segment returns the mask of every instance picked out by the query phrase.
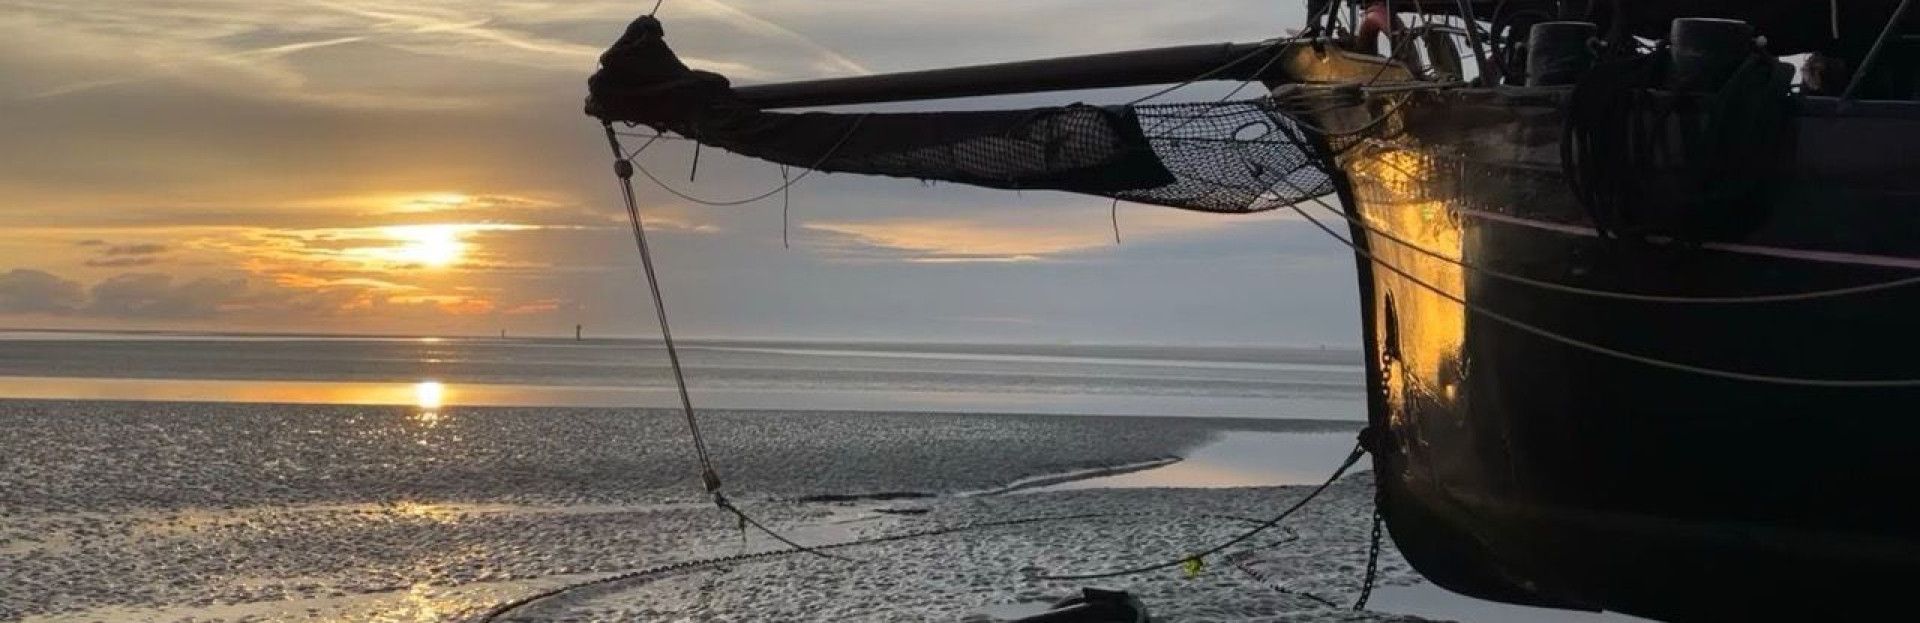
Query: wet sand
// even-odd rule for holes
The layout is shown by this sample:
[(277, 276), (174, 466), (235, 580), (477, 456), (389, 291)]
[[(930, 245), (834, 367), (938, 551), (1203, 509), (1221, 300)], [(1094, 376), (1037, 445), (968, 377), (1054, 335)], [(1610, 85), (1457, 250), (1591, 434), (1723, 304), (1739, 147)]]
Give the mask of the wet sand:
[[(501, 602), (556, 586), (657, 564), (774, 547), (760, 536), (742, 540), (732, 519), (703, 503), (682, 423), (672, 412), (604, 409), (452, 409), (228, 404), (4, 401), (0, 414), (0, 620), (466, 620)], [(765, 520), (812, 542), (830, 542), (990, 517), (1124, 511), (1133, 516), (953, 535), (848, 549), (861, 565), (792, 556), (557, 598), (514, 613), (540, 619), (813, 620), (834, 611), (850, 620), (957, 619), (982, 608), (1052, 598), (1074, 584), (1032, 580), (1027, 569), (1094, 570), (1163, 558), (1243, 528), (1242, 521), (1195, 518), (1197, 513), (1260, 516), (1282, 506), (1298, 488), (1133, 489), (962, 496), (1049, 474), (1155, 461), (1191, 451), (1229, 431), (1352, 432), (1352, 423), (1199, 419), (851, 413), (713, 412), (703, 422), (733, 498)], [(1173, 619), (1373, 620), (1376, 615), (1339, 612), (1258, 579), (1287, 578), (1285, 588), (1344, 602), (1363, 559), (1369, 492), (1362, 478), (1344, 484), (1295, 528), (1303, 539), (1238, 558), (1264, 576), (1223, 562), (1192, 581), (1174, 571), (1101, 585), (1138, 590)], [(932, 494), (894, 501), (799, 502), (810, 495)], [(884, 513), (903, 507), (927, 511), (913, 516)]]

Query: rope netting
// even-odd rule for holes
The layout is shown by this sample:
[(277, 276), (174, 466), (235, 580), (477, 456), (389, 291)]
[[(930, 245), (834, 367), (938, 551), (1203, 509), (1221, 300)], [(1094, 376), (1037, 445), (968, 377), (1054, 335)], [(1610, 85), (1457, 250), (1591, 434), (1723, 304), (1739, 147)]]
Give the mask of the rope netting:
[(1157, 187), (1116, 193), (1115, 197), (1137, 202), (1216, 212), (1251, 212), (1281, 208), (1304, 200), (1335, 193), (1335, 183), (1328, 159), (1301, 124), (1284, 112), (1272, 98), (1225, 102), (1137, 105), (1132, 108), (1147, 133), (1152, 152), (1173, 175), (1174, 181)]
[[(1053, 189), (1093, 194), (1134, 202), (1210, 212), (1238, 213), (1271, 210), (1335, 191), (1333, 178), (1305, 129), (1282, 112), (1274, 100), (1264, 98), (1238, 101), (1098, 107), (1081, 105), (1021, 111), (1005, 123), (944, 141), (902, 149), (886, 149), (855, 138), (811, 167), (820, 171), (867, 173), (1013, 189)], [(1003, 113), (931, 113), (901, 120), (878, 114), (864, 119), (878, 131), (886, 124), (937, 116), (998, 117)]]
[(604, 121), (646, 126), (750, 157), (821, 172), (842, 172), (952, 182), (1002, 189), (1067, 191), (1198, 211), (1236, 213), (1271, 210), (1335, 191), (1332, 167), (1309, 128), (1291, 117), (1281, 102), (1272, 98), (1197, 103), (1096, 106), (1081, 104), (1019, 110), (887, 113), (791, 113), (764, 111), (736, 97), (724, 76), (686, 68), (665, 44), (659, 21), (643, 16), (602, 59), (603, 69), (592, 78), (588, 112)]

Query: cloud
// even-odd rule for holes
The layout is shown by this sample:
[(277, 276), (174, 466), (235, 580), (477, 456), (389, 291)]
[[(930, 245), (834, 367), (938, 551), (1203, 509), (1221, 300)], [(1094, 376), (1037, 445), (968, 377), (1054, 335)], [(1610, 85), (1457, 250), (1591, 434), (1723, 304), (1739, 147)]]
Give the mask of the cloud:
[[(696, 12), (716, 17), (743, 28), (753, 35), (778, 37), (797, 44), (824, 59), (826, 70), (861, 75), (873, 73), (868, 67), (792, 29), (743, 11), (730, 4), (716, 0), (692, 0)], [(705, 67), (711, 70), (718, 68)]]
[(85, 295), (80, 284), (43, 271), (28, 269), (14, 269), (0, 275), (0, 313), (11, 314), (30, 314), (37, 313), (64, 314), (73, 312), (85, 302)]
[(190, 277), (157, 272), (122, 273), (88, 286), (38, 269), (15, 269), (0, 274), (0, 315), (50, 315), (122, 321), (175, 322), (323, 322), (410, 321), (422, 326), (464, 316), (538, 316), (573, 306), (571, 300), (549, 297), (499, 302), (493, 289), (465, 286), (438, 289), (360, 276), (318, 276), (289, 272), (272, 275), (223, 275)]
[(88, 259), (83, 263), (89, 267), (130, 267), (147, 266), (160, 263), (162, 258), (147, 256), (135, 256), (131, 257), (112, 257)]
[(554, 298), (531, 301), (509, 308), (502, 312), (507, 315), (531, 315), (552, 313), (560, 310), (569, 305), (570, 301)]
[[(1062, 208), (1051, 212), (1028, 209), (976, 209), (962, 217), (927, 217), (867, 218), (855, 221), (822, 221), (805, 223), (803, 229), (835, 235), (822, 244), (826, 253), (848, 259), (899, 259), (921, 263), (1020, 262), (1040, 261), (1116, 245), (1111, 224), (1089, 218), (1087, 211)], [(1123, 226), (1129, 243), (1212, 233), (1259, 223), (1295, 220), (1291, 213), (1273, 212), (1237, 216), (1203, 215), (1160, 208), (1125, 214)]]
[(472, 99), (400, 92), (389, 83), (331, 79), (337, 74), (300, 57), (347, 48), (378, 48), (357, 21), (278, 3), (247, 3), (212, 0), (160, 3), (117, 3), (113, 6), (15, 0), (11, 19), (0, 19), (0, 54), (8, 55), (7, 65), (24, 66), (13, 101), (26, 102), (79, 95), (110, 88), (149, 87), (179, 93), (179, 86), (216, 91), (237, 97), (350, 109), (458, 109), (474, 105)]
[(120, 318), (163, 319), (207, 318), (217, 315), (225, 307), (238, 301), (247, 291), (247, 281), (243, 278), (224, 279), (205, 277), (177, 283), (172, 276), (158, 273), (129, 273), (110, 278), (94, 285), (90, 290), (91, 298), (84, 311), (89, 314)]
[(336, 274), (380, 277), (426, 267), (460, 271), (477, 271), (540, 265), (506, 258), (474, 240), (486, 235), (541, 230), (542, 226), (496, 223), (434, 223), (375, 227), (291, 229), (236, 229), (186, 242), (198, 250), (218, 252), (244, 258), (249, 271), (271, 275), (290, 274), (312, 275)]
[(108, 256), (138, 256), (159, 254), (167, 251), (168, 247), (162, 244), (152, 243), (138, 243), (140, 244), (118, 245), (110, 246), (103, 250), (102, 254)]
[(161, 256), (170, 249), (167, 245), (156, 243), (109, 244), (103, 240), (91, 239), (80, 242), (79, 245), (97, 249), (96, 256), (83, 261), (85, 266), (100, 268), (114, 267), (121, 268), (148, 266), (160, 263), (167, 259)]

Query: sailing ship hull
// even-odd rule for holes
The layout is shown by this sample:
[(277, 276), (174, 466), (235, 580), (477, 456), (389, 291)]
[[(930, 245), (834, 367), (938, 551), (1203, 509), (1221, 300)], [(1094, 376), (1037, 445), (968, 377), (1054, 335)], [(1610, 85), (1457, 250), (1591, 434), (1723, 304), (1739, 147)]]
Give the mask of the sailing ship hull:
[[(1803, 99), (1795, 116), (1792, 174), (1746, 212), (1755, 224), (1740, 239), (1701, 244), (1605, 238), (1569, 189), (1559, 163), (1564, 89), (1461, 89), (1323, 115), (1330, 126), (1377, 114), (1392, 115), (1386, 136), (1360, 142), (1338, 158), (1347, 175), (1340, 194), (1353, 215), (1369, 362), (1371, 442), (1384, 516), (1396, 543), (1415, 568), (1441, 586), (1470, 595), (1518, 603), (1621, 611), (1664, 619), (1719, 620), (1743, 614), (1862, 608), (1861, 593), (1920, 577), (1920, 521), (1907, 514), (1911, 474), (1920, 473), (1920, 388), (1834, 387), (1717, 377), (1623, 358), (1619, 352), (1701, 368), (1797, 379), (1920, 379), (1919, 286), (1805, 300), (1739, 304), (1683, 304), (1618, 300), (1547, 289), (1496, 276), (1500, 273), (1592, 290), (1686, 297), (1732, 296), (1829, 290), (1920, 275), (1920, 174), (1906, 154), (1920, 138), (1920, 103)], [(1544, 337), (1540, 331), (1619, 351), (1610, 354)]]

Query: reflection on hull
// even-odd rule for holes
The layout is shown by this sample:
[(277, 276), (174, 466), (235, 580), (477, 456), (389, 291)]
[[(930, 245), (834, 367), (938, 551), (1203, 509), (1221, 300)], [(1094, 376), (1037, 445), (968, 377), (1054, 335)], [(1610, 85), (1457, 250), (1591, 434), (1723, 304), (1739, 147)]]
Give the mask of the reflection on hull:
[[(1904, 167), (1906, 147), (1920, 140), (1920, 106), (1875, 103), (1843, 113), (1818, 100), (1803, 102), (1795, 176), (1764, 207), (1766, 223), (1736, 244), (1700, 247), (1610, 240), (1596, 235), (1559, 173), (1559, 94), (1550, 90), (1463, 90), (1417, 96), (1397, 108), (1380, 102), (1323, 116), (1332, 128), (1375, 114), (1394, 114), (1390, 138), (1364, 141), (1340, 157), (1349, 179), (1342, 198), (1362, 221), (1351, 232), (1377, 260), (1359, 260), (1370, 356), (1376, 468), (1391, 534), (1416, 568), (1442, 586), (1477, 596), (1521, 603), (1615, 610), (1670, 619), (1724, 619), (1750, 613), (1850, 607), (1833, 597), (1920, 575), (1920, 524), (1904, 513), (1902, 478), (1920, 467), (1910, 441), (1920, 437), (1920, 389), (1807, 387), (1724, 379), (1653, 367), (1547, 340), (1469, 309), (1439, 292), (1561, 335), (1624, 351), (1708, 368), (1806, 378), (1853, 379), (1920, 378), (1912, 318), (1920, 306), (1920, 287), (1800, 302), (1712, 305), (1633, 302), (1551, 291), (1462, 268), (1462, 264), (1594, 290), (1700, 297), (1823, 290), (1908, 277), (1920, 266), (1920, 183)], [(1385, 234), (1443, 256), (1423, 255)], [(1417, 279), (1380, 268), (1375, 261), (1400, 268)]]

